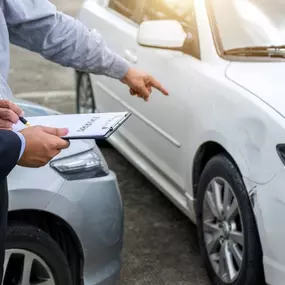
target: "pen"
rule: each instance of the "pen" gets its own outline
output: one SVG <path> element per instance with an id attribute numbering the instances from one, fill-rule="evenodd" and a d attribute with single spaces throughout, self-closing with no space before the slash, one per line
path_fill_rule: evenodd
<path id="1" fill-rule="evenodd" d="M 31 126 L 29 122 L 23 117 L 20 116 L 19 119 L 21 122 L 27 126 Z"/>

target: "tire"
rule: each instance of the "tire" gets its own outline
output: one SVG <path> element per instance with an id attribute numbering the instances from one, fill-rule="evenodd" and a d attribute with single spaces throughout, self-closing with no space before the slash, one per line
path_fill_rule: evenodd
<path id="1" fill-rule="evenodd" d="M 90 75 L 87 73 L 81 72 L 77 72 L 76 81 L 76 109 L 77 113 L 82 113 L 81 110 L 81 98 L 82 96 L 86 96 L 89 98 L 90 102 L 90 109 L 89 113 L 92 113 L 96 112 L 96 105 L 91 82 Z M 85 88 L 83 88 L 83 84 L 86 84 Z M 88 94 L 83 94 L 83 92 L 85 92 Z"/>
<path id="2" fill-rule="evenodd" d="M 13 225 L 8 228 L 7 237 L 5 246 L 6 246 L 6 261 L 8 261 L 7 268 L 4 277 L 4 285 L 26 285 L 30 284 L 21 280 L 24 274 L 24 257 L 28 256 L 31 259 L 35 260 L 31 270 L 30 278 L 34 278 L 32 284 L 42 284 L 37 280 L 49 280 L 53 277 L 54 285 L 73 285 L 70 268 L 67 260 L 63 252 L 59 246 L 48 234 L 33 226 L 27 225 Z"/>
<path id="3" fill-rule="evenodd" d="M 236 285 L 260 285 L 265 284 L 262 257 L 262 249 L 252 208 L 248 195 L 241 176 L 236 166 L 226 154 L 214 156 L 207 164 L 202 174 L 198 185 L 197 206 L 196 210 L 197 216 L 198 238 L 202 257 L 205 263 L 208 275 L 213 285 L 225 285 L 229 284 Z M 230 215 L 229 207 L 225 207 L 220 211 L 211 211 L 209 205 L 214 192 L 210 189 L 216 189 L 216 193 L 222 193 L 221 196 L 224 205 L 224 200 L 233 201 L 228 204 L 232 206 L 234 201 L 237 202 L 237 210 Z M 237 241 L 236 237 L 238 232 L 242 233 L 243 238 Z M 224 221 L 220 224 L 213 213 Z M 219 268 L 231 268 L 231 270 L 223 270 L 219 273 Z M 215 239 L 212 233 L 216 233 L 219 239 Z M 216 229 L 216 222 L 218 225 L 218 232 Z M 214 224 L 215 230 L 211 231 Z M 215 205 L 221 205 L 221 203 L 215 203 Z M 212 241 L 218 240 L 217 244 Z M 224 255 L 226 258 L 219 258 Z M 232 268 L 237 270 L 233 272 Z M 228 194 L 225 198 L 226 191 Z"/>
<path id="4" fill-rule="evenodd" d="M 86 80 L 88 88 L 87 88 L 86 92 L 88 92 L 88 95 L 85 96 L 90 96 L 91 104 L 90 112 L 88 113 L 92 113 L 96 112 L 96 104 L 95 97 L 93 92 L 91 79 L 89 74 L 88 73 L 80 72 L 76 72 L 76 110 L 78 114 L 82 113 L 81 111 L 80 104 L 81 100 L 80 97 L 83 96 L 81 86 L 82 83 L 83 85 L 83 80 Z M 100 140 L 96 141 L 96 143 L 99 147 L 104 147 L 109 148 L 112 146 L 105 140 Z"/>

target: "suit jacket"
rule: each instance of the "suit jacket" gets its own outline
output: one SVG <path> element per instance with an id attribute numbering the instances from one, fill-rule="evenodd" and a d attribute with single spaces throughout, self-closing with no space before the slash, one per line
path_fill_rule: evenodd
<path id="1" fill-rule="evenodd" d="M 8 199 L 7 182 L 6 177 L 10 172 L 16 165 L 18 161 L 21 149 L 21 141 L 18 135 L 11 131 L 4 130 L 0 130 L 0 285 L 2 282 L 3 268 L 5 253 L 5 248 L 4 244 L 6 235 L 7 225 L 8 203 Z"/>
<path id="2" fill-rule="evenodd" d="M 0 130 L 0 183 L 5 180 L 5 179 L 10 172 L 16 165 L 18 161 L 21 149 L 21 141 L 17 134 L 11 131 L 4 130 Z"/>

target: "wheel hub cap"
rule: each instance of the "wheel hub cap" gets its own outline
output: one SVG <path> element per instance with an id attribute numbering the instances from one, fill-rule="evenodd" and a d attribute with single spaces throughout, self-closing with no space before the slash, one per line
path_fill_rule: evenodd
<path id="1" fill-rule="evenodd" d="M 44 260 L 36 254 L 26 250 L 18 249 L 10 249 L 5 251 L 5 256 L 3 285 L 55 285 L 55 280 L 51 270 Z"/>
<path id="2" fill-rule="evenodd" d="M 229 184 L 223 178 L 214 178 L 209 184 L 206 191 L 203 206 L 203 221 L 204 239 L 209 259 L 214 270 L 218 277 L 225 283 L 229 284 L 234 282 L 239 275 L 241 268 L 243 259 L 244 247 L 244 239 L 243 226 L 238 203 L 233 190 Z"/>
<path id="3" fill-rule="evenodd" d="M 224 238 L 228 238 L 229 236 L 230 231 L 230 227 L 228 223 L 227 222 L 223 222 L 222 225 L 223 236 Z"/>

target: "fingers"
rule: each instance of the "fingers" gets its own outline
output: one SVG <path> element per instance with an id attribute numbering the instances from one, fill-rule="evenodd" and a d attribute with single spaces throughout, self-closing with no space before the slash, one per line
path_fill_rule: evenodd
<path id="1" fill-rule="evenodd" d="M 161 82 L 159 82 L 151 76 L 148 76 L 148 81 L 149 81 L 147 85 L 150 86 L 154 87 L 155 88 L 161 92 L 165 95 L 167 95 L 165 96 L 169 95 L 168 91 L 159 83 Z"/>
<path id="2" fill-rule="evenodd" d="M 14 103 L 8 100 L 0 100 L 0 108 L 7 109 L 9 109 L 18 116 L 22 116 L 23 112 L 24 111 L 20 108 Z"/>
<path id="3" fill-rule="evenodd" d="M 71 143 L 67 140 L 62 139 L 60 138 L 68 134 L 68 129 L 66 128 L 59 128 L 45 127 L 41 127 L 44 132 L 51 135 L 55 136 L 57 138 L 54 138 L 55 142 L 55 143 L 57 150 L 67 149 Z"/>
<path id="4" fill-rule="evenodd" d="M 130 88 L 130 94 L 133 96 L 137 95 L 134 89 Z"/>
<path id="5" fill-rule="evenodd" d="M 68 134 L 68 129 L 66 128 L 60 128 L 46 127 L 42 126 L 41 128 L 44 132 L 58 137 L 62 137 Z"/>
<path id="6" fill-rule="evenodd" d="M 0 118 L 0 129 L 12 130 L 13 123 L 9 121 L 5 120 L 4 120 Z"/>
<path id="7" fill-rule="evenodd" d="M 150 95 L 150 93 L 148 89 L 145 85 L 142 85 L 139 91 L 138 96 L 144 99 L 144 100 L 148 100 L 148 99 Z"/>
<path id="8" fill-rule="evenodd" d="M 57 137 L 55 137 L 54 140 L 54 145 L 56 150 L 60 152 L 61 150 L 66 149 L 70 146 L 70 144 L 69 140 L 62 139 Z"/>
<path id="9" fill-rule="evenodd" d="M 70 146 L 70 142 L 68 140 L 60 139 L 58 137 L 57 142 L 57 149 L 59 150 L 66 149 Z"/>
<path id="10" fill-rule="evenodd" d="M 55 136 L 57 138 L 54 138 L 56 147 L 59 150 L 66 149 L 69 147 L 70 143 L 68 140 L 62 139 L 60 138 L 68 134 L 68 129 L 66 128 L 57 128 L 47 127 L 41 126 L 42 131 L 48 134 Z"/>
<path id="11" fill-rule="evenodd" d="M 67 135 L 69 131 L 67 128 L 58 128 L 57 131 L 57 135 L 58 137 L 62 137 Z"/>
<path id="12" fill-rule="evenodd" d="M 150 95 L 151 91 L 151 87 L 147 87 L 145 84 L 141 84 L 140 86 L 136 88 L 136 90 L 133 88 L 130 89 L 130 94 L 133 96 L 138 96 L 140 98 L 145 99 L 143 100 L 148 101 L 148 99 Z"/>
<path id="13" fill-rule="evenodd" d="M 8 121 L 15 124 L 19 121 L 19 117 L 15 112 L 10 109 L 6 108 L 0 108 L 0 118 L 3 120 Z"/>
<path id="14" fill-rule="evenodd" d="M 130 89 L 130 94 L 133 96 L 138 96 L 138 97 L 143 99 L 146 101 L 148 101 L 151 93 L 152 93 L 152 87 L 154 87 L 165 95 L 169 95 L 167 90 L 155 79 L 151 76 L 147 75 L 144 79 L 143 83 L 139 86 L 136 86 L 136 88 L 132 87 Z"/>

